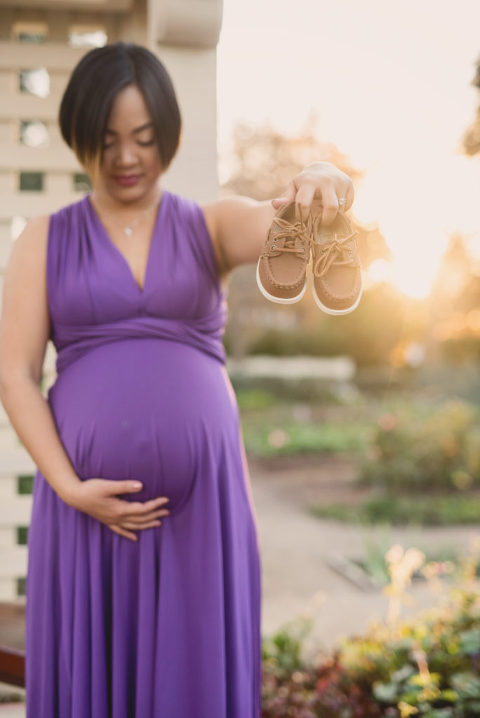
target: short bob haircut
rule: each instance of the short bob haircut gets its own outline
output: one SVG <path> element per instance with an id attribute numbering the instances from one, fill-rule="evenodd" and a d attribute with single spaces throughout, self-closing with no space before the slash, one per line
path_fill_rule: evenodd
<path id="1" fill-rule="evenodd" d="M 102 162 L 104 135 L 113 102 L 118 92 L 130 85 L 136 85 L 142 93 L 154 125 L 156 139 L 163 168 L 167 169 L 178 148 L 181 129 L 181 115 L 172 81 L 166 69 L 159 59 L 150 50 L 131 42 L 118 42 L 93 49 L 85 54 L 73 70 L 61 101 L 59 112 L 59 126 L 63 138 L 85 168 L 93 173 L 98 171 Z"/>

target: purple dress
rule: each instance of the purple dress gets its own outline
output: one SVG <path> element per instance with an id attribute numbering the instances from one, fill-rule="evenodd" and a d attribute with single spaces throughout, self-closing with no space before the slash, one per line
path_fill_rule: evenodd
<path id="1" fill-rule="evenodd" d="M 161 526 L 138 531 L 138 543 L 119 535 L 99 521 L 63 502 L 37 469 L 28 539 L 26 626 L 26 718 L 259 718 L 261 709 L 261 575 L 256 523 L 236 400 L 226 370 L 222 338 L 226 314 L 225 296 L 216 273 L 213 248 L 201 208 L 194 202 L 163 189 L 150 248 L 144 287 L 141 291 L 125 259 L 109 237 L 87 195 L 50 216 L 47 259 L 47 288 L 53 341 L 57 351 L 57 378 L 47 397 L 61 441 L 80 479 L 142 480 L 143 490 L 121 497 L 139 502 L 161 496 L 169 497 L 170 515 L 163 517 Z"/>

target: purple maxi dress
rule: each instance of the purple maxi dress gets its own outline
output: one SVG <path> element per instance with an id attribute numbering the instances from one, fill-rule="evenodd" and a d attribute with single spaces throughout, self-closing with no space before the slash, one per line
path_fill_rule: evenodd
<path id="1" fill-rule="evenodd" d="M 136 543 L 111 531 L 106 525 L 62 501 L 37 468 L 28 541 L 26 625 L 26 718 L 259 718 L 261 710 L 261 576 L 257 528 L 236 400 L 226 370 L 222 338 L 226 314 L 225 296 L 216 273 L 213 248 L 201 208 L 194 202 L 164 189 L 152 237 L 144 287 L 141 291 L 125 259 L 109 237 L 87 195 L 50 216 L 47 259 L 47 289 L 53 341 L 57 351 L 57 378 L 47 397 L 61 441 L 80 479 L 142 480 L 143 490 L 121 497 L 136 502 L 167 495 L 171 514 L 157 527 L 139 531 Z"/>

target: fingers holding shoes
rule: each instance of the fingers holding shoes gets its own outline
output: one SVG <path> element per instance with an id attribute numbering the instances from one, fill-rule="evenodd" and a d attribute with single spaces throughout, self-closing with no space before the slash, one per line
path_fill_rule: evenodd
<path id="1" fill-rule="evenodd" d="M 295 202 L 295 213 L 297 218 L 302 222 L 306 222 L 311 210 L 312 203 L 315 197 L 316 187 L 315 183 L 311 181 L 305 180 L 299 184 L 294 198 Z"/>
<path id="2" fill-rule="evenodd" d="M 314 176 L 309 177 L 304 171 L 291 180 L 284 193 L 278 198 L 272 200 L 272 205 L 277 209 L 286 204 L 295 201 L 295 214 L 297 219 L 302 222 L 306 221 L 310 212 L 312 202 L 315 196 L 317 190 L 317 186 Z"/>
<path id="3" fill-rule="evenodd" d="M 343 183 L 339 186 L 335 183 L 322 186 L 321 197 L 321 224 L 328 226 L 334 221 L 338 212 L 344 213 L 350 209 L 353 203 L 354 197 L 353 183 Z"/>
<path id="4" fill-rule="evenodd" d="M 283 194 L 271 202 L 273 207 L 278 209 L 285 203 L 296 201 L 296 218 L 305 222 L 312 209 L 312 205 L 315 205 L 315 214 L 321 214 L 321 223 L 325 225 L 331 224 L 339 211 L 347 211 L 352 206 L 354 198 L 354 190 L 352 181 L 348 175 L 327 162 L 319 162 L 311 165 L 293 178 Z"/>

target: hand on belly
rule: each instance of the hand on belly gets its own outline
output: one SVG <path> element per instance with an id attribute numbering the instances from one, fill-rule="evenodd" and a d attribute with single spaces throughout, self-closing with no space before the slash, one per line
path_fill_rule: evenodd
<path id="1" fill-rule="evenodd" d="M 118 494 L 131 494 L 143 490 L 142 486 L 137 487 L 133 480 L 111 480 L 99 478 L 94 478 L 80 481 L 68 498 L 67 503 L 75 509 L 82 511 L 105 524 L 113 531 L 118 534 L 137 542 L 139 537 L 131 530 L 141 530 L 162 525 L 159 517 L 168 516 L 170 511 L 163 506 L 170 500 L 166 497 L 160 497 L 143 502 L 137 501 L 129 501 L 118 498 Z"/>

